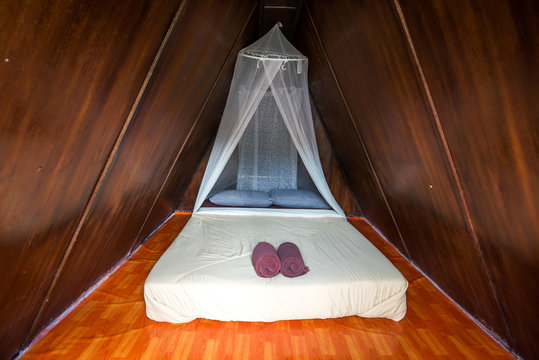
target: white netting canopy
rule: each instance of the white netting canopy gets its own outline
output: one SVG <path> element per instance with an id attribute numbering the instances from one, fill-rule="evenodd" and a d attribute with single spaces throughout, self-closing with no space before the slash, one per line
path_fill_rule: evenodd
<path id="1" fill-rule="evenodd" d="M 307 73 L 308 59 L 290 44 L 280 30 L 278 23 L 265 35 L 257 41 L 239 52 L 226 105 L 199 191 L 193 212 L 197 212 L 208 197 L 221 190 L 232 188 L 242 190 L 298 189 L 304 188 L 317 191 L 334 211 L 343 216 L 343 212 L 333 197 L 325 179 L 319 157 L 312 117 L 308 90 Z"/>

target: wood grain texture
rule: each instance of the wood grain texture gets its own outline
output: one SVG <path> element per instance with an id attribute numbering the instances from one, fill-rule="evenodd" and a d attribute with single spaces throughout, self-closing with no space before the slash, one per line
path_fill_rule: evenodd
<path id="1" fill-rule="evenodd" d="M 129 253 L 174 160 L 178 149 L 185 139 L 231 48 L 249 13 L 251 7 L 249 3 L 238 1 L 227 2 L 213 1 L 198 2 L 191 1 L 186 4 L 174 34 L 171 39 L 133 120 L 109 170 L 86 221 L 83 226 L 49 299 L 42 315 L 38 320 L 39 328 L 44 327 L 114 265 Z M 203 22 L 212 26 L 200 26 Z M 160 71 L 163 69 L 173 69 L 173 71 Z"/>
<path id="2" fill-rule="evenodd" d="M 138 237 L 137 242 L 141 243 L 167 216 L 177 209 L 178 205 L 198 168 L 201 161 L 216 133 L 225 106 L 238 52 L 243 48 L 257 39 L 256 19 L 256 6 L 252 1 L 249 17 L 245 19 L 244 27 L 229 52 L 219 75 L 214 85 L 190 130 L 184 141 L 183 145 L 178 149 L 175 162 L 143 229 Z M 199 186 L 197 186 L 194 194 L 190 194 L 194 199 L 189 210 L 192 211 Z M 179 106 L 174 103 L 163 103 L 162 106 Z M 163 69 L 163 71 L 171 71 L 171 69 Z"/>
<path id="3" fill-rule="evenodd" d="M 334 78 L 331 66 L 327 60 L 325 52 L 317 37 L 316 30 L 308 13 L 304 11 L 300 19 L 296 36 L 296 42 L 299 50 L 309 58 L 309 87 L 315 106 L 332 145 L 336 157 L 352 191 L 357 197 L 363 216 L 368 217 L 376 227 L 404 253 L 406 251 L 389 209 L 386 204 L 381 190 L 376 181 L 376 176 L 373 171 L 363 145 L 351 116 L 347 109 L 347 105 Z"/>
<path id="4" fill-rule="evenodd" d="M 281 32 L 289 39 L 293 38 L 297 25 L 300 13 L 301 12 L 304 0 L 258 0 L 258 20 L 259 36 L 263 36 L 265 34 L 279 21 L 282 25 Z"/>
<path id="5" fill-rule="evenodd" d="M 313 104 L 312 109 L 313 121 L 320 159 L 326 180 L 334 197 L 347 216 L 356 217 L 363 215 L 363 212 L 355 195 L 350 189 L 348 182 L 342 171 L 334 152 L 326 131 L 316 107 Z"/>
<path id="6" fill-rule="evenodd" d="M 390 1 L 354 1 L 326 2 L 314 0 L 307 3 L 322 42 L 356 126 L 362 138 L 412 261 L 427 274 L 456 301 L 480 321 L 505 339 L 508 335 L 501 310 L 490 285 L 484 264 L 465 213 L 456 180 L 447 157 L 435 122 L 426 99 Z M 347 161 L 355 162 L 355 154 L 341 151 L 341 156 L 354 158 Z M 344 146 L 342 142 L 332 141 L 337 146 Z"/>
<path id="7" fill-rule="evenodd" d="M 512 357 L 441 293 L 388 243 L 381 238 L 362 218 L 349 220 L 397 266 L 410 283 L 407 295 L 408 312 L 405 318 L 399 322 L 383 319 L 370 319 L 355 317 L 319 320 L 280 321 L 271 323 L 225 322 L 198 319 L 185 324 L 158 323 L 146 318 L 143 296 L 143 283 L 153 265 L 170 244 L 189 218 L 189 214 L 182 214 L 171 219 L 124 264 L 63 320 L 22 356 L 21 360 L 100 359 L 120 360 L 129 359 L 285 359 L 455 359 L 512 359 Z"/>
<path id="8" fill-rule="evenodd" d="M 192 212 L 204 174 L 212 149 L 210 144 L 206 151 L 190 181 L 177 207 L 178 211 L 187 212 Z"/>
<path id="9" fill-rule="evenodd" d="M 17 352 L 39 307 L 115 141 L 124 123 L 177 6 L 173 1 L 127 1 L 116 2 L 79 0 L 51 1 L 5 1 L 0 2 L 0 160 L 0 317 L 2 324 L 0 331 L 0 358 L 9 358 Z"/>
<path id="10" fill-rule="evenodd" d="M 539 3 L 535 1 L 462 1 L 449 2 L 440 1 L 402 1 L 401 6 L 419 60 L 459 175 L 474 227 L 505 312 L 514 342 L 515 350 L 525 358 L 535 358 L 539 352 L 539 343 L 536 336 L 539 325 L 539 308 L 537 304 L 539 285 L 536 278 L 539 271 L 539 167 L 539 73 L 536 68 L 539 63 Z"/>

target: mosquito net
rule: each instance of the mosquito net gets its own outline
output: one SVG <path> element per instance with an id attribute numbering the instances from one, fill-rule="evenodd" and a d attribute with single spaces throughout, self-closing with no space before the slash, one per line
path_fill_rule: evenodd
<path id="1" fill-rule="evenodd" d="M 320 161 L 315 136 L 309 98 L 307 76 L 307 58 L 290 44 L 279 29 L 278 23 L 265 35 L 257 41 L 239 52 L 227 101 L 193 211 L 197 212 L 208 197 L 224 189 L 269 191 L 275 189 L 307 189 L 317 191 L 334 211 L 343 216 L 343 212 L 333 197 L 325 180 Z"/>

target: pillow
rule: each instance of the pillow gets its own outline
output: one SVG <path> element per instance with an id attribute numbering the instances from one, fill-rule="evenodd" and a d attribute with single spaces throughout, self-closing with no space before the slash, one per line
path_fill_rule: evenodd
<path id="1" fill-rule="evenodd" d="M 307 190 L 286 190 L 274 189 L 270 191 L 270 200 L 276 205 L 284 207 L 294 208 L 329 209 L 330 207 L 320 194 Z"/>
<path id="2" fill-rule="evenodd" d="M 263 191 L 239 190 L 224 190 L 212 196 L 209 200 L 216 205 L 229 206 L 256 207 L 268 207 L 272 205 L 272 203 L 267 192 Z"/>

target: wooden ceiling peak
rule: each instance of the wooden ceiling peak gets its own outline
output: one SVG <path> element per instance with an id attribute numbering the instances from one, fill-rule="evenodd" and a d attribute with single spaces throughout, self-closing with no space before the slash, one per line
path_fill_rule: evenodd
<path id="1" fill-rule="evenodd" d="M 302 7 L 304 0 L 259 0 L 259 35 L 261 36 L 268 32 L 277 22 L 281 22 L 283 26 L 282 26 L 281 30 L 288 39 L 291 40 L 294 34 Z"/>

